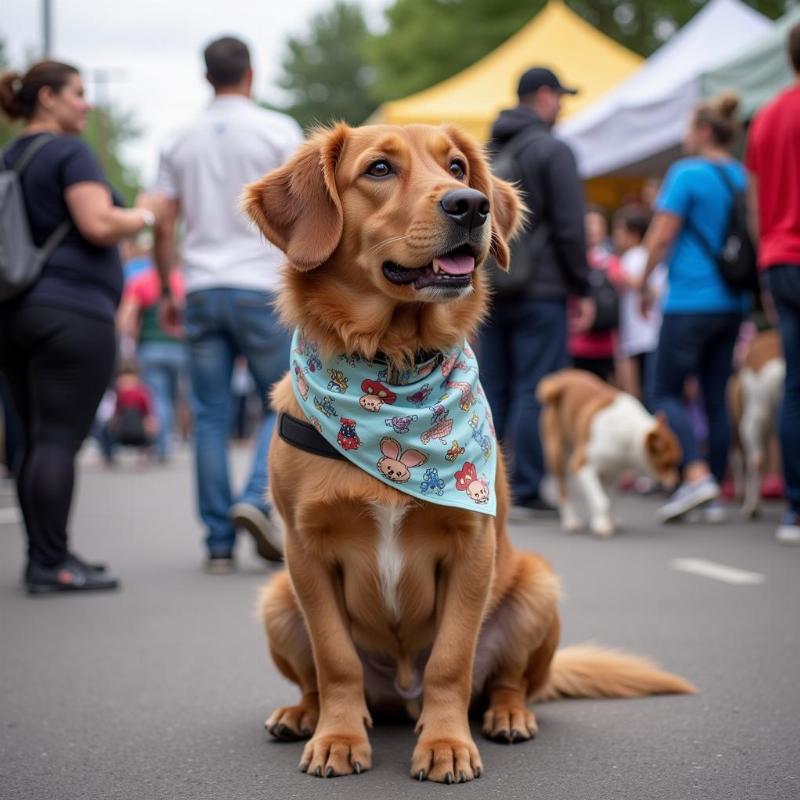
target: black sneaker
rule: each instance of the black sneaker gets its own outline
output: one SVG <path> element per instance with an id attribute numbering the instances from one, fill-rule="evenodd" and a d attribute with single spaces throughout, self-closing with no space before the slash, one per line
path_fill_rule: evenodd
<path id="1" fill-rule="evenodd" d="M 99 572 L 89 569 L 69 557 L 62 565 L 54 567 L 44 567 L 34 563 L 28 565 L 25 575 L 25 586 L 28 594 L 49 594 L 59 592 L 97 591 L 118 589 L 119 583 L 117 579 Z"/>
<path id="2" fill-rule="evenodd" d="M 67 556 L 67 561 L 74 563 L 83 568 L 94 572 L 103 573 L 107 572 L 107 564 L 100 562 L 88 562 L 83 559 L 73 552 L 68 551 Z"/>

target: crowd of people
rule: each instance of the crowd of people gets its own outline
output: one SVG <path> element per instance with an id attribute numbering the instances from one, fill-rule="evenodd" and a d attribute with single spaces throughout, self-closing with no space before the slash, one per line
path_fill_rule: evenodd
<path id="1" fill-rule="evenodd" d="M 78 69 L 51 60 L 0 77 L 0 110 L 24 127 L 2 154 L 6 168 L 16 170 L 33 241 L 43 251 L 41 271 L 24 291 L 0 299 L 0 373 L 7 446 L 19 455 L 5 457 L 15 479 L 28 545 L 24 582 L 30 593 L 116 588 L 119 581 L 102 566 L 88 562 L 70 550 L 67 528 L 79 448 L 93 428 L 109 463 L 119 445 L 151 448 L 157 460 L 168 460 L 174 429 L 183 427 L 177 396 L 190 398 L 198 510 L 206 532 L 206 570 L 216 574 L 233 570 L 237 529 L 249 531 L 261 557 L 281 559 L 281 534 L 266 500 L 268 447 L 275 421 L 267 405 L 268 390 L 287 368 L 290 334 L 280 324 L 273 304 L 282 258 L 239 213 L 237 201 L 243 186 L 285 162 L 303 141 L 303 132 L 290 117 L 259 107 L 251 98 L 253 78 L 248 47 L 229 36 L 210 43 L 203 53 L 213 100 L 200 116 L 163 145 L 156 185 L 126 210 L 81 136 L 89 108 Z M 800 541 L 800 32 L 800 26 L 789 34 L 789 56 L 799 79 L 758 114 L 749 132 L 744 166 L 733 155 L 740 129 L 735 96 L 726 95 L 699 104 L 687 129 L 684 157 L 670 167 L 659 190 L 626 202 L 614 212 L 586 207 L 573 153 L 552 132 L 567 89 L 552 71 L 536 66 L 520 76 L 518 107 L 500 113 L 488 148 L 496 161 L 506 152 L 533 219 L 515 247 L 509 284 L 495 272 L 493 309 L 476 342 L 482 375 L 498 436 L 509 455 L 513 510 L 517 518 L 552 509 L 542 489 L 545 469 L 539 433 L 536 388 L 543 377 L 571 363 L 639 397 L 649 409 L 664 411 L 683 448 L 682 484 L 657 512 L 661 520 L 675 519 L 699 507 L 714 512 L 726 472 L 731 431 L 724 396 L 743 322 L 751 311 L 752 293 L 732 289 L 717 265 L 738 197 L 748 190 L 766 305 L 780 329 L 787 368 L 780 429 L 789 510 L 778 532 L 781 541 Z M 233 489 L 226 455 L 230 437 L 234 385 L 253 384 L 264 407 L 250 472 L 240 492 Z M 691 414 L 692 395 L 704 411 L 707 434 L 702 442 Z M 124 278 L 119 244 L 129 250 Z"/>

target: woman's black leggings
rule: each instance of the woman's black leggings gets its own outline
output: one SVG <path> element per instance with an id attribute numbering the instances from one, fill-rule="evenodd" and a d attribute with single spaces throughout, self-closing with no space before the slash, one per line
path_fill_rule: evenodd
<path id="1" fill-rule="evenodd" d="M 73 493 L 75 456 L 90 428 L 99 402 L 111 379 L 116 351 L 114 323 L 76 311 L 44 306 L 15 307 L 0 307 L 0 368 L 7 379 L 21 425 L 23 454 L 18 460 L 17 491 L 27 533 L 29 560 L 45 566 L 58 566 L 67 555 L 67 527 Z"/>

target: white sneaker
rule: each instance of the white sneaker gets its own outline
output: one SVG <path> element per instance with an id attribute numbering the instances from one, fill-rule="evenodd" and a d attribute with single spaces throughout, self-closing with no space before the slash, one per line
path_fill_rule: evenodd
<path id="1" fill-rule="evenodd" d="M 776 538 L 779 543 L 789 545 L 800 545 L 800 515 L 788 512 L 782 521 L 776 532 Z"/>
<path id="2" fill-rule="evenodd" d="M 689 483 L 682 483 L 667 502 L 655 511 L 657 517 L 662 523 L 674 520 L 694 509 L 716 499 L 720 493 L 720 488 L 713 477 L 709 476 Z"/>
<path id="3" fill-rule="evenodd" d="M 728 513 L 724 504 L 718 500 L 714 500 L 704 505 L 695 509 L 687 514 L 687 522 L 694 524 L 703 523 L 716 525 L 725 523 L 728 518 Z"/>
<path id="4" fill-rule="evenodd" d="M 250 503 L 240 502 L 232 506 L 229 513 L 229 517 L 235 528 L 243 528 L 249 532 L 254 539 L 257 553 L 266 560 L 283 561 L 283 549 L 282 532 L 265 511 Z"/>

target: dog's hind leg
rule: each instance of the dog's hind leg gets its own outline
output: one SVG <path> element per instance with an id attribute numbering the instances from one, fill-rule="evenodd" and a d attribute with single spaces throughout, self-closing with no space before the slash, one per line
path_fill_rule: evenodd
<path id="1" fill-rule="evenodd" d="M 311 737 L 316 727 L 319 715 L 319 699 L 316 675 L 311 646 L 303 618 L 287 572 L 282 570 L 263 590 L 260 605 L 260 615 L 266 631 L 270 652 L 279 671 L 289 680 L 298 685 L 302 695 L 299 704 L 276 708 L 264 724 L 269 732 L 278 739 L 291 740 Z"/>
<path id="2" fill-rule="evenodd" d="M 484 714 L 482 731 L 486 738 L 511 743 L 529 740 L 537 734 L 538 726 L 534 715 L 526 701 L 546 682 L 551 662 L 560 638 L 560 623 L 557 610 L 558 588 L 557 579 L 541 559 L 531 554 L 520 554 L 520 564 L 514 584 L 490 623 L 498 626 L 501 643 L 496 656 L 496 662 L 484 689 L 484 693 L 488 699 L 488 707 Z"/>

